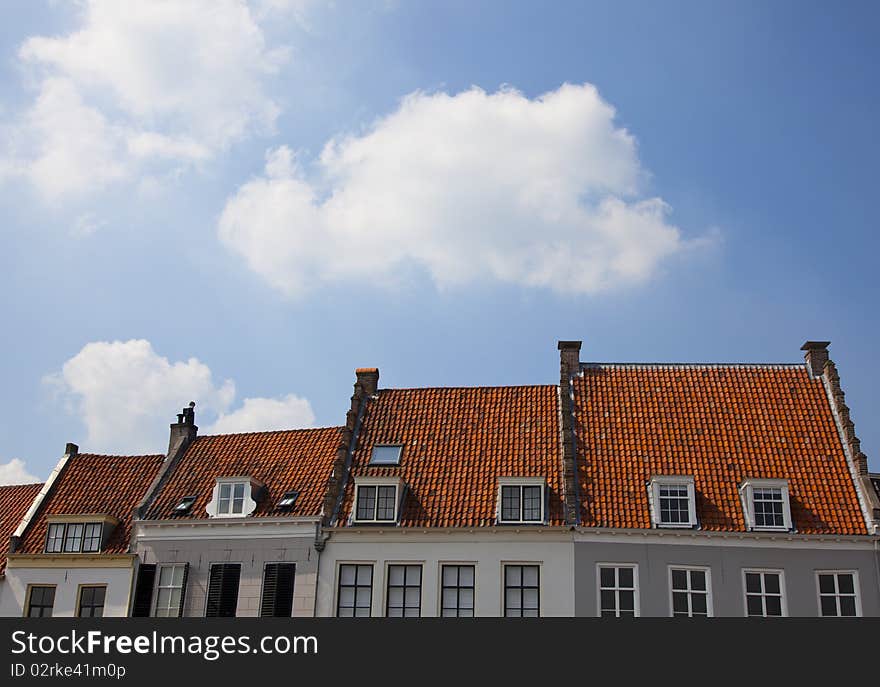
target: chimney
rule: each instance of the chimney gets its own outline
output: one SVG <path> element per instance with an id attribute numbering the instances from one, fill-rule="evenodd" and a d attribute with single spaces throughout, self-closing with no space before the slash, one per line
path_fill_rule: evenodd
<path id="1" fill-rule="evenodd" d="M 574 419 L 571 386 L 571 378 L 580 371 L 580 358 L 581 341 L 558 341 L 558 348 L 560 355 L 560 409 L 563 474 L 563 499 L 565 504 L 567 525 L 578 526 L 580 518 L 580 508 L 577 487 L 576 450 L 574 440 Z"/>
<path id="2" fill-rule="evenodd" d="M 570 377 L 578 373 L 580 365 L 579 357 L 582 341 L 558 341 L 558 348 L 560 355 L 560 367 L 561 375 Z"/>
<path id="3" fill-rule="evenodd" d="M 361 387 L 365 396 L 371 396 L 376 394 L 378 385 L 379 376 L 379 372 L 378 368 L 358 368 L 356 371 L 356 376 L 357 382 Z"/>
<path id="4" fill-rule="evenodd" d="M 805 352 L 804 357 L 807 369 L 811 378 L 820 377 L 824 371 L 825 364 L 829 359 L 829 354 L 827 348 L 830 343 L 829 341 L 806 341 L 800 349 Z"/>
<path id="5" fill-rule="evenodd" d="M 189 444 L 196 437 L 198 428 L 195 424 L 194 419 L 194 412 L 195 402 L 191 401 L 188 406 L 183 409 L 182 412 L 177 414 L 178 422 L 170 425 L 170 434 L 168 454 L 170 456 L 182 447 L 182 444 Z"/>
<path id="6" fill-rule="evenodd" d="M 78 446 L 74 443 L 68 442 L 66 445 L 65 452 L 64 452 L 66 456 L 73 457 L 78 454 Z"/>

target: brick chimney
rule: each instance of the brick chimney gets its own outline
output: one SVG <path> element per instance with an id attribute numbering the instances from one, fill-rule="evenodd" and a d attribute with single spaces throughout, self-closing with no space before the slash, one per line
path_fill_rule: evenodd
<path id="1" fill-rule="evenodd" d="M 194 414 L 195 402 L 191 401 L 187 407 L 183 408 L 182 412 L 177 414 L 178 422 L 170 424 L 170 434 L 168 454 L 170 456 L 180 451 L 196 437 L 198 428 L 195 424 L 194 419 Z"/>
<path id="2" fill-rule="evenodd" d="M 379 374 L 378 368 L 358 368 L 356 371 L 357 384 L 360 384 L 364 394 L 371 396 L 376 394 L 378 386 Z"/>
<path id="3" fill-rule="evenodd" d="M 574 421 L 571 386 L 571 380 L 580 370 L 580 358 L 581 341 L 558 341 L 558 348 L 560 355 L 560 409 L 564 491 L 563 495 L 565 506 L 567 524 L 575 526 L 579 524 L 579 515 L 580 511 L 577 487 L 577 464 L 574 429 Z"/>
<path id="4" fill-rule="evenodd" d="M 819 377 L 823 374 L 825 364 L 829 359 L 829 354 L 827 348 L 830 343 L 829 341 L 806 341 L 800 349 L 806 353 L 803 354 L 808 372 L 811 378 Z"/>

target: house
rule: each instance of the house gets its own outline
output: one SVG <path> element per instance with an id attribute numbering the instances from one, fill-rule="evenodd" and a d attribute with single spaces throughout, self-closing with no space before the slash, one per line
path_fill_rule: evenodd
<path id="1" fill-rule="evenodd" d="M 318 582 L 318 616 L 459 617 L 486 616 L 570 616 L 573 594 L 571 534 L 567 523 L 563 486 L 559 391 L 555 385 L 457 388 L 378 389 L 379 370 L 367 367 L 356 371 L 357 381 L 344 431 L 348 448 L 338 458 L 325 512 L 323 533 L 326 538 Z"/>
<path id="2" fill-rule="evenodd" d="M 33 484 L 0 486 L 0 616 L 9 615 L 20 615 L 20 607 L 16 609 L 14 597 L 10 597 L 8 601 L 5 597 L 7 587 L 5 580 L 6 559 L 10 538 L 42 488 L 43 484 Z M 7 607 L 11 613 L 6 613 Z"/>
<path id="3" fill-rule="evenodd" d="M 192 403 L 172 426 L 168 455 L 163 467 L 137 507 L 131 544 L 141 561 L 133 609 L 134 616 L 264 616 L 313 616 L 320 541 L 318 536 L 325 490 L 341 441 L 341 428 L 330 428 L 198 436 Z"/>
<path id="4" fill-rule="evenodd" d="M 831 616 L 880 615 L 880 563 L 877 530 L 880 523 L 880 495 L 872 487 L 834 364 L 828 356 L 827 342 L 806 342 L 804 364 L 627 364 L 579 362 L 580 342 L 559 342 L 564 417 L 572 428 L 573 440 L 566 445 L 566 463 L 576 462 L 577 523 L 574 529 L 574 613 L 579 616 Z"/>
<path id="5" fill-rule="evenodd" d="M 65 452 L 11 537 L 3 593 L 3 616 L 128 616 L 133 582 L 138 566 L 138 557 L 129 550 L 132 510 L 165 460 L 163 455 L 116 456 L 79 453 L 76 444 L 67 444 Z"/>

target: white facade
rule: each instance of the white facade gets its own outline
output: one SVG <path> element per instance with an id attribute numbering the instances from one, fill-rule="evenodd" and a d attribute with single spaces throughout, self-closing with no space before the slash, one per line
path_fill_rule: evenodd
<path id="1" fill-rule="evenodd" d="M 539 608 L 541 617 L 574 616 L 574 549 L 570 532 L 563 528 L 510 529 L 504 527 L 468 530 L 383 529 L 350 527 L 332 529 L 321 556 L 318 579 L 317 616 L 322 617 L 337 616 L 340 566 L 346 564 L 366 564 L 372 566 L 371 617 L 386 616 L 389 565 L 421 565 L 420 616 L 438 617 L 441 609 L 441 568 L 445 565 L 472 565 L 474 569 L 474 615 L 478 617 L 498 617 L 504 615 L 505 579 L 504 570 L 507 565 L 537 566 L 539 570 Z"/>

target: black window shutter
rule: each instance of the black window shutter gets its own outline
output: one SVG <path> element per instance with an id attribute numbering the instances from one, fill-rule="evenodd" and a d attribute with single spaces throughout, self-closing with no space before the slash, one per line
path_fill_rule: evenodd
<path id="1" fill-rule="evenodd" d="M 211 567 L 206 609 L 206 617 L 235 617 L 236 613 L 241 568 L 239 564 L 216 564 Z"/>
<path id="2" fill-rule="evenodd" d="M 140 564 L 138 568 L 138 573 L 134 596 L 132 611 L 132 617 L 149 617 L 151 611 L 153 590 L 157 565 L 153 564 Z"/>
<path id="3" fill-rule="evenodd" d="M 180 602 L 178 612 L 178 617 L 183 617 L 186 597 L 189 563 L 185 563 L 181 585 Z"/>
<path id="4" fill-rule="evenodd" d="M 295 572 L 295 563 L 270 563 L 265 566 L 263 586 L 263 592 L 260 617 L 291 617 L 292 613 Z"/>

